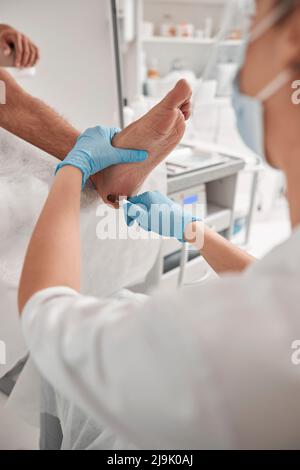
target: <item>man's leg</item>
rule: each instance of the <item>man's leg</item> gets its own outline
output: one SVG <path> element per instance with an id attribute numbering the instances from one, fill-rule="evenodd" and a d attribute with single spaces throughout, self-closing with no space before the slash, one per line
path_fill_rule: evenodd
<path id="1" fill-rule="evenodd" d="M 94 184 L 105 202 L 109 202 L 108 196 L 111 195 L 116 198 L 120 195 L 129 196 L 135 193 L 148 175 L 174 148 L 181 141 L 185 128 L 185 120 L 190 116 L 190 106 L 191 90 L 187 82 L 181 80 L 177 85 L 162 101 L 143 117 L 129 126 L 116 136 L 113 143 L 116 147 L 147 150 L 149 154 L 148 160 L 139 164 L 121 165 L 107 169 L 93 179 Z M 0 79 L 6 83 L 6 105 L 1 105 L 0 126 L 19 137 L 52 155 L 60 159 L 64 158 L 73 147 L 80 133 L 57 113 L 43 102 L 33 97 L 24 91 L 6 71 L 0 68 Z"/>

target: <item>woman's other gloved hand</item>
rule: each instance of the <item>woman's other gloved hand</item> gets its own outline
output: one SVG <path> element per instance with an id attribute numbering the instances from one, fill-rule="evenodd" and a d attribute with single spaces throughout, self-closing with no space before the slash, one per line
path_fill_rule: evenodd
<path id="1" fill-rule="evenodd" d="M 187 225 L 193 222 L 202 220 L 194 216 L 188 211 L 181 206 L 175 203 L 170 199 L 157 191 L 155 192 L 147 192 L 124 201 L 124 212 L 127 225 L 130 226 L 136 221 L 140 227 L 146 231 L 153 232 L 165 237 L 177 238 L 180 242 L 184 242 L 184 235 Z"/>

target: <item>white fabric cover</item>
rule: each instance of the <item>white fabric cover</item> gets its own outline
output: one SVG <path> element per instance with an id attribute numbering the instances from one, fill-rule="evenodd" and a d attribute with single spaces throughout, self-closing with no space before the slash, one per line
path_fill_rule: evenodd
<path id="1" fill-rule="evenodd" d="M 17 287 L 26 250 L 33 228 L 49 191 L 58 160 L 39 150 L 0 128 L 0 326 L 0 340 L 6 342 L 7 358 L 6 366 L 0 365 L 0 377 L 6 374 L 27 352 L 19 326 L 17 307 Z M 160 247 L 160 240 L 99 240 L 95 234 L 100 220 L 99 207 L 103 206 L 96 191 L 90 186 L 86 190 L 82 198 L 81 222 L 82 242 L 82 292 L 88 295 L 107 296 L 123 288 L 143 281 L 156 260 Z M 150 176 L 146 182 L 143 190 L 154 189 L 166 191 L 166 177 L 165 168 L 162 164 Z M 115 210 L 105 206 L 113 225 L 115 219 Z M 106 266 L 105 275 L 99 271 L 99 262 Z M 120 217 L 120 222 L 124 230 L 126 226 L 124 218 Z"/>

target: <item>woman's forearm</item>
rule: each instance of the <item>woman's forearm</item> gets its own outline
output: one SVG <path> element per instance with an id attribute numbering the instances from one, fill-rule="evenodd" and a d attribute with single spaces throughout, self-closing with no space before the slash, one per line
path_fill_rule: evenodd
<path id="1" fill-rule="evenodd" d="M 79 291 L 80 287 L 80 203 L 82 179 L 82 171 L 70 166 L 66 166 L 57 173 L 52 189 L 37 224 L 27 251 L 19 288 L 19 310 L 21 311 L 30 297 L 40 290 L 55 286 L 66 286 Z"/>
<path id="2" fill-rule="evenodd" d="M 39 291 L 50 287 L 59 286 L 69 287 L 79 291 L 80 287 L 80 205 L 81 191 L 89 177 L 113 165 L 145 161 L 147 157 L 147 152 L 141 150 L 115 149 L 112 144 L 112 139 L 117 129 L 103 126 L 97 126 L 88 129 L 79 136 L 73 149 L 57 167 L 57 173 L 50 193 L 31 239 L 25 260 L 19 288 L 19 310 L 22 311 L 29 298 Z"/>
<path id="3" fill-rule="evenodd" d="M 186 240 L 191 242 L 201 253 L 201 254 L 212 268 L 218 273 L 221 274 L 227 272 L 242 272 L 255 261 L 255 258 L 240 249 L 217 233 L 210 229 L 200 222 L 195 222 L 188 226 L 185 233 L 186 235 Z"/>

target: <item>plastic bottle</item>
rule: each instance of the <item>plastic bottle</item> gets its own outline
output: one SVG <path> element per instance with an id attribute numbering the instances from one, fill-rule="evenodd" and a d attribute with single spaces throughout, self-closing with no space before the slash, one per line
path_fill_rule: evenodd
<path id="1" fill-rule="evenodd" d="M 212 37 L 213 29 L 213 21 L 211 17 L 207 17 L 205 20 L 204 29 L 204 36 L 206 39 L 210 39 Z"/>
<path id="2" fill-rule="evenodd" d="M 158 61 L 156 58 L 152 58 L 154 59 L 151 59 L 150 64 L 148 68 L 147 77 L 150 79 L 156 79 L 160 78 L 160 76 L 158 70 Z"/>
<path id="3" fill-rule="evenodd" d="M 145 97 L 140 95 L 141 96 L 137 96 L 133 102 L 131 104 L 132 109 L 134 113 L 134 119 L 138 119 L 144 115 L 148 110 L 147 99 L 146 101 Z"/>

